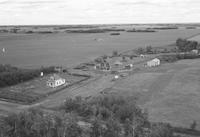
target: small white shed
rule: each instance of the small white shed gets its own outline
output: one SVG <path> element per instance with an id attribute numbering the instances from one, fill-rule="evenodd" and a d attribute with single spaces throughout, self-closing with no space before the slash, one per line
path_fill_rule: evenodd
<path id="1" fill-rule="evenodd" d="M 156 58 L 155 59 L 148 61 L 147 64 L 148 67 L 153 67 L 161 65 L 160 64 L 160 59 Z"/>
<path id="2" fill-rule="evenodd" d="M 196 49 L 193 49 L 191 52 L 194 54 L 198 54 L 200 52 Z"/>

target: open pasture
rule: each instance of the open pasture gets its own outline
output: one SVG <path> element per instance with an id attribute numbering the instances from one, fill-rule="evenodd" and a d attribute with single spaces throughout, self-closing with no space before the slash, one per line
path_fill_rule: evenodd
<path id="1" fill-rule="evenodd" d="M 200 90 L 199 92 L 200 86 L 200 62 L 199 58 L 194 60 L 183 60 L 176 63 L 164 64 L 158 67 L 154 68 L 149 68 L 140 72 L 130 76 L 115 83 L 110 92 L 117 93 L 128 97 L 133 99 L 137 98 L 137 103 L 143 108 L 147 108 L 149 112 L 149 116 L 151 121 L 158 122 L 168 122 L 174 126 L 178 126 L 189 127 L 193 120 L 197 120 L 198 129 L 200 129 L 200 114 L 199 116 L 200 110 Z"/>

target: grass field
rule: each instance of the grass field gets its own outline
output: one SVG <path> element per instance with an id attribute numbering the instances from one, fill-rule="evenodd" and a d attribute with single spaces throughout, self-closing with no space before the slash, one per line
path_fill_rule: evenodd
<path id="1" fill-rule="evenodd" d="M 118 93 L 124 96 L 133 97 L 138 99 L 138 103 L 141 107 L 149 109 L 150 120 L 158 122 L 166 122 L 170 123 L 174 126 L 178 126 L 189 127 L 193 120 L 196 120 L 198 124 L 198 128 L 200 129 L 200 114 L 199 116 L 200 110 L 200 91 L 199 93 L 200 86 L 199 81 L 200 83 L 200 60 L 185 60 L 170 64 L 165 64 L 159 67 L 155 68 L 148 69 L 140 73 L 135 74 L 117 83 L 113 87 L 111 91 L 112 92 Z"/>
<path id="2" fill-rule="evenodd" d="M 195 41 L 200 42 L 200 34 L 196 35 L 195 36 L 190 38 L 189 40 L 191 40 Z"/>
<path id="3" fill-rule="evenodd" d="M 110 33 L 86 34 L 78 34 L 64 33 L 42 34 L 18 34 L 0 33 L 0 49 L 5 48 L 6 52 L 4 53 L 0 52 L 0 64 L 9 64 L 18 66 L 23 67 L 31 68 L 35 67 L 55 65 L 61 65 L 69 67 L 81 63 L 86 62 L 99 56 L 105 54 L 111 54 L 113 50 L 118 50 L 121 52 L 133 49 L 139 47 L 144 47 L 149 45 L 154 46 L 164 46 L 175 42 L 177 38 L 181 37 L 182 38 L 190 37 L 192 35 L 199 33 L 199 29 L 190 30 L 182 29 L 178 29 L 176 30 L 161 30 L 155 33 L 135 33 L 121 32 L 121 35 L 115 36 L 109 36 Z"/>

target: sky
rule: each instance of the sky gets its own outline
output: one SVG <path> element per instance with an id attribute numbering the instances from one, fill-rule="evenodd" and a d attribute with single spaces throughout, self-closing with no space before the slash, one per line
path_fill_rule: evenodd
<path id="1" fill-rule="evenodd" d="M 107 24 L 136 23 L 200 23 L 200 0 L 0 0 L 0 25 L 36 25 L 77 24 Z"/>

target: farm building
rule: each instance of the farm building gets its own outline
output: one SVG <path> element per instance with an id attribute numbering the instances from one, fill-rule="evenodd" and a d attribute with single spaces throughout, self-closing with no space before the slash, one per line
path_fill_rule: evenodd
<path id="1" fill-rule="evenodd" d="M 62 85 L 65 84 L 66 80 L 65 82 L 65 79 L 62 78 L 58 75 L 54 74 L 54 75 L 50 77 L 47 81 L 47 86 L 52 87 L 54 88 Z"/>
<path id="2" fill-rule="evenodd" d="M 141 55 L 140 53 L 140 57 L 143 58 L 146 56 L 142 54 Z"/>
<path id="3" fill-rule="evenodd" d="M 123 65 L 123 63 L 122 62 L 117 60 L 118 61 L 115 61 L 114 65 L 117 66 Z"/>
<path id="4" fill-rule="evenodd" d="M 200 52 L 196 49 L 195 49 L 191 51 L 191 53 L 196 54 L 198 54 Z"/>
<path id="5" fill-rule="evenodd" d="M 160 60 L 157 58 L 154 59 L 149 61 L 148 60 L 147 65 L 149 67 L 153 67 L 161 65 L 160 64 Z"/>
<path id="6" fill-rule="evenodd" d="M 95 65 L 94 68 L 94 69 L 98 70 L 96 69 L 100 70 L 105 71 L 110 71 L 111 70 L 111 66 L 110 65 L 108 62 L 102 62 L 100 63 Z"/>
<path id="7" fill-rule="evenodd" d="M 129 70 L 133 68 L 133 64 L 129 64 L 125 66 L 124 69 L 125 69 Z"/>

